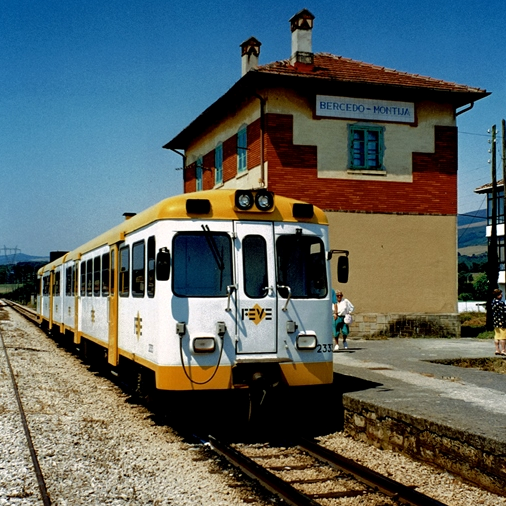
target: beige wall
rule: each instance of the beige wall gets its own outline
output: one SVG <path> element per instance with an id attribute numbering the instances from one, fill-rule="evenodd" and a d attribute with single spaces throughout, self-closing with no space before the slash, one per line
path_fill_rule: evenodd
<path id="1" fill-rule="evenodd" d="M 457 271 L 456 216 L 425 216 L 327 212 L 330 228 L 330 247 L 337 249 L 346 249 L 350 251 L 350 276 L 347 285 L 338 285 L 335 272 L 337 260 L 332 260 L 333 287 L 341 289 L 345 295 L 356 307 L 356 313 L 423 313 L 436 314 L 457 312 Z"/>

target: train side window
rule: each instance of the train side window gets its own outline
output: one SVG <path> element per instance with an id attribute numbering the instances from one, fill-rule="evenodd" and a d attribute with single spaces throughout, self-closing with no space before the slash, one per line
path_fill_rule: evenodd
<path id="1" fill-rule="evenodd" d="M 120 249 L 119 252 L 119 295 L 126 298 L 129 294 L 129 246 L 125 246 Z"/>
<path id="2" fill-rule="evenodd" d="M 145 287 L 145 245 L 143 240 L 134 244 L 132 248 L 132 295 L 135 297 L 144 297 Z"/>
<path id="3" fill-rule="evenodd" d="M 155 262 L 156 254 L 156 250 L 155 237 L 150 235 L 147 242 L 147 293 L 148 297 L 154 297 L 155 293 L 155 268 L 156 260 Z"/>
<path id="4" fill-rule="evenodd" d="M 86 264 L 86 295 L 88 296 L 92 296 L 93 290 L 93 260 L 89 259 Z"/>
<path id="5" fill-rule="evenodd" d="M 80 288 L 80 292 L 81 296 L 85 296 L 86 294 L 86 262 L 82 261 L 80 265 L 80 271 L 81 269 L 80 278 L 80 284 L 81 284 Z"/>
<path id="6" fill-rule="evenodd" d="M 110 254 L 110 294 L 113 296 L 115 293 L 115 252 L 113 249 Z"/>
<path id="7" fill-rule="evenodd" d="M 72 267 L 72 293 L 71 291 L 72 296 L 76 295 L 78 292 L 78 265 L 79 264 L 75 263 Z"/>
<path id="8" fill-rule="evenodd" d="M 93 259 L 94 269 L 94 295 L 96 296 L 100 296 L 101 274 L 101 258 L 102 257 L 98 256 Z"/>
<path id="9" fill-rule="evenodd" d="M 251 298 L 264 298 L 268 293 L 267 255 L 266 242 L 263 236 L 257 235 L 249 235 L 243 238 L 242 245 L 244 273 L 244 285 L 246 295 Z"/>
<path id="10" fill-rule="evenodd" d="M 65 295 L 69 297 L 72 293 L 72 267 L 67 267 L 65 271 Z"/>
<path id="11" fill-rule="evenodd" d="M 49 275 L 47 275 L 43 277 L 43 295 L 49 295 Z"/>
<path id="12" fill-rule="evenodd" d="M 58 296 L 60 295 L 60 280 L 61 274 L 60 276 L 60 271 L 56 271 L 55 274 L 53 289 L 53 295 Z"/>
<path id="13" fill-rule="evenodd" d="M 101 290 L 102 296 L 109 296 L 109 286 L 110 280 L 109 275 L 110 277 L 109 271 L 110 255 L 111 254 L 107 253 L 102 256 L 102 272 L 101 276 L 102 280 L 102 286 Z"/>

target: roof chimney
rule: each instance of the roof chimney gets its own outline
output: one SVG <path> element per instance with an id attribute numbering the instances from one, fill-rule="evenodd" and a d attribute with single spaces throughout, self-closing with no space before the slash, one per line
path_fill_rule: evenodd
<path id="1" fill-rule="evenodd" d="M 242 77 L 250 70 L 258 67 L 258 60 L 260 52 L 260 48 L 261 44 L 255 37 L 251 37 L 240 45 L 241 49 L 242 69 Z"/>
<path id="2" fill-rule="evenodd" d="M 312 50 L 312 32 L 314 16 L 306 8 L 293 16 L 290 20 L 292 36 L 292 54 L 289 62 L 293 65 L 300 63 L 312 65 L 314 62 L 314 56 Z"/>

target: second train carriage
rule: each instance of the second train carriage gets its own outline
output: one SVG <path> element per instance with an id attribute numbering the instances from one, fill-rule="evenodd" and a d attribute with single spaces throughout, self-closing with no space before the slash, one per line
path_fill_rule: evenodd
<path id="1" fill-rule="evenodd" d="M 259 379 L 270 384 L 280 383 L 291 386 L 327 384 L 332 382 L 332 345 L 328 224 L 324 213 L 312 205 L 277 196 L 265 190 L 213 190 L 169 198 L 125 221 L 113 229 L 39 269 L 40 290 L 36 305 L 41 323 L 49 328 L 72 336 L 74 343 L 93 342 L 107 355 L 107 362 L 113 367 L 126 363 L 152 372 L 157 388 L 163 390 L 222 390 L 249 386 Z M 342 256 L 341 269 L 347 279 L 347 258 Z"/>

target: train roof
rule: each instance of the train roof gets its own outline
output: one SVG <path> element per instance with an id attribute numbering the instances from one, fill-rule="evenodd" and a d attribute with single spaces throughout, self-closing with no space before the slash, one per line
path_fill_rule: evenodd
<path id="1" fill-rule="evenodd" d="M 235 199 L 237 191 L 250 191 L 253 195 L 257 190 L 218 189 L 189 193 L 167 198 L 130 218 L 72 251 L 45 265 L 38 271 L 40 275 L 70 260 L 77 260 L 85 253 L 103 246 L 110 245 L 123 241 L 130 234 L 154 222 L 165 220 L 188 220 L 197 221 L 201 219 L 210 220 L 248 220 L 273 222 L 278 221 L 312 223 L 324 225 L 328 225 L 328 221 L 324 212 L 316 206 L 312 206 L 312 216 L 294 216 L 294 204 L 306 204 L 297 200 L 277 195 L 274 196 L 274 206 L 268 211 L 260 211 L 255 207 L 246 211 L 240 211 L 235 205 Z M 188 212 L 188 200 L 197 205 L 193 207 L 196 212 Z M 200 205 L 208 200 L 209 204 Z"/>

